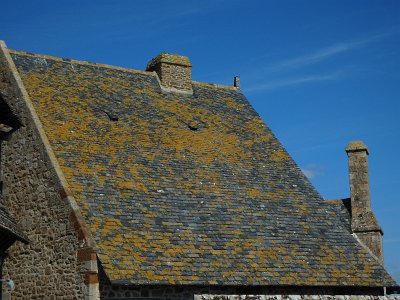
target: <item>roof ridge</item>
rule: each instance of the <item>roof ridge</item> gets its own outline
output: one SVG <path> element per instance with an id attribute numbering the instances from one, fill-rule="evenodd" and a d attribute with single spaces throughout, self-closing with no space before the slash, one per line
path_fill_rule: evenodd
<path id="1" fill-rule="evenodd" d="M 63 58 L 49 55 L 39 54 L 17 50 L 9 49 L 8 48 L 8 52 L 22 55 L 41 58 L 64 62 L 68 62 L 77 64 L 93 66 L 102 67 L 111 69 L 118 70 L 147 75 L 155 76 L 155 71 L 147 71 L 139 70 L 123 67 L 116 66 L 108 64 L 98 63 L 72 59 Z M 232 90 L 241 91 L 237 87 L 212 83 L 196 81 L 191 80 L 193 84 L 204 85 L 217 88 L 224 88 Z"/>
<path id="2" fill-rule="evenodd" d="M 205 82 L 195 81 L 192 80 L 193 85 L 194 84 L 203 85 L 219 88 L 225 88 L 237 91 L 240 91 L 240 89 L 236 87 L 232 86 L 217 84 Z"/>
<path id="3" fill-rule="evenodd" d="M 78 60 L 72 59 L 63 58 L 54 56 L 46 55 L 42 54 L 38 54 L 10 49 L 7 50 L 11 53 L 13 53 L 28 56 L 41 58 L 50 59 L 57 61 L 74 63 L 84 65 L 94 66 L 107 68 L 130 72 L 135 73 L 137 73 L 154 76 L 154 72 L 152 71 L 145 71 L 116 66 L 108 64 L 97 63 Z"/>

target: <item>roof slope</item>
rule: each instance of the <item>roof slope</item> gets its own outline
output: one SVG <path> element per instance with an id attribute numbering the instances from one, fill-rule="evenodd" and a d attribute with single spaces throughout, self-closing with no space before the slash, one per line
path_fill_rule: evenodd
<path id="1" fill-rule="evenodd" d="M 355 240 L 328 204 L 324 202 L 239 90 L 193 82 L 193 95 L 166 94 L 162 92 L 154 74 L 14 52 L 12 56 L 82 213 L 90 227 L 98 245 L 98 255 L 107 274 L 113 282 L 140 284 L 196 284 L 267 285 L 391 286 L 396 284 L 385 271 Z"/>
<path id="2" fill-rule="evenodd" d="M 337 217 L 341 219 L 342 223 L 347 227 L 348 231 L 352 231 L 351 226 L 351 198 L 346 198 L 342 199 L 326 200 L 326 202 L 330 204 L 336 211 L 336 213 Z"/>

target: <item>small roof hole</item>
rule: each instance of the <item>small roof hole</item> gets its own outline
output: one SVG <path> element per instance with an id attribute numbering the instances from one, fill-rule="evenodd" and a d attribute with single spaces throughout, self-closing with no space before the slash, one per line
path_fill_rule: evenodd
<path id="1" fill-rule="evenodd" d="M 119 119 L 119 118 L 115 113 L 108 111 L 104 111 L 105 114 L 106 112 L 106 114 L 111 121 L 118 121 Z"/>
<path id="2" fill-rule="evenodd" d="M 189 123 L 188 128 L 193 131 L 197 131 L 199 129 L 197 127 L 193 126 L 192 127 Z"/>

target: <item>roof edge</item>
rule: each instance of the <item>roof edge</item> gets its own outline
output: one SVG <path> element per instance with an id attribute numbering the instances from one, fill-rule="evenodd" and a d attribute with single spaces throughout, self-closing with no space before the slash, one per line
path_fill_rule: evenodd
<path id="1" fill-rule="evenodd" d="M 347 198 L 333 199 L 328 199 L 324 198 L 324 202 L 325 201 L 331 204 L 335 204 L 342 203 L 344 201 L 348 201 L 352 198 L 348 197 Z"/>
<path id="2" fill-rule="evenodd" d="M 55 172 L 58 183 L 61 188 L 59 192 L 62 199 L 66 201 L 71 208 L 71 212 L 70 219 L 73 223 L 79 239 L 83 242 L 81 244 L 97 249 L 96 244 L 80 212 L 78 204 L 70 192 L 69 186 L 51 146 L 38 115 L 32 103 L 17 69 L 10 55 L 13 51 L 9 51 L 4 41 L 0 40 L 0 59 L 2 58 L 5 64 L 5 68 L 9 73 L 8 75 L 15 85 L 16 85 L 22 99 L 26 106 L 30 118 L 35 126 L 34 130 L 36 130 L 39 137 L 40 138 L 44 148 L 44 152 L 48 155 L 49 161 Z"/>
<path id="3" fill-rule="evenodd" d="M 237 87 L 233 86 L 229 86 L 225 85 L 211 83 L 205 82 L 196 81 L 192 81 L 193 84 L 198 85 L 206 86 L 211 87 L 227 89 L 233 90 L 242 93 L 241 89 Z"/>
<path id="4" fill-rule="evenodd" d="M 299 288 L 301 289 L 306 288 L 327 289 L 325 288 L 340 289 L 351 289 L 368 288 L 372 289 L 383 288 L 399 291 L 400 287 L 399 285 L 373 285 L 335 285 L 331 284 L 319 285 L 306 285 L 302 284 L 298 285 L 288 284 L 260 284 L 244 284 L 236 283 L 238 284 L 230 283 L 225 284 L 223 283 L 211 283 L 207 282 L 201 283 L 196 282 L 190 283 L 171 283 L 167 281 L 163 282 L 157 282 L 151 283 L 145 282 L 133 283 L 127 280 L 110 280 L 111 285 L 115 285 L 128 286 L 126 285 L 141 286 L 182 286 L 193 287 L 204 286 L 219 287 L 223 286 L 228 287 L 253 287 L 284 288 Z"/>
<path id="5" fill-rule="evenodd" d="M 54 56 L 47 55 L 41 54 L 37 54 L 16 50 L 11 49 L 7 49 L 9 53 L 12 53 L 26 56 L 42 58 L 47 59 L 68 63 L 73 63 L 83 65 L 94 66 L 117 70 L 135 73 L 151 76 L 157 76 L 154 71 L 145 71 L 116 66 L 108 64 L 97 63 L 78 60 L 72 59 L 62 58 Z M 223 88 L 237 91 L 242 92 L 238 87 L 218 84 L 204 82 L 196 81 L 191 80 L 193 84 L 194 84 L 212 87 L 219 88 Z"/>
<path id="6" fill-rule="evenodd" d="M 116 69 L 118 70 L 136 73 L 140 73 L 141 74 L 154 76 L 153 72 L 151 71 L 145 71 L 133 69 L 122 67 L 106 64 L 90 62 L 72 59 L 62 58 L 54 56 L 40 54 L 36 54 L 17 50 L 9 49 L 9 53 L 13 53 L 32 57 L 36 57 L 40 58 L 49 59 L 62 62 L 79 64 L 81 65 L 85 65 L 101 67 L 112 69 Z"/>
<path id="7" fill-rule="evenodd" d="M 6 227 L 0 227 L 0 229 L 3 229 L 7 231 L 10 235 L 14 237 L 15 240 L 21 242 L 25 244 L 29 244 L 31 241 L 18 227 L 19 232 L 14 231 L 16 230 L 11 230 L 10 228 Z"/>

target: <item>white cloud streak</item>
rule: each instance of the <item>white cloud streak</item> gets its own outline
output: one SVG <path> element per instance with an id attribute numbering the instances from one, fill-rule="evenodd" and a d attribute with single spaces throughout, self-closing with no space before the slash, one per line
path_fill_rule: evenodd
<path id="1" fill-rule="evenodd" d="M 392 238 L 390 239 L 385 239 L 385 243 L 400 243 L 400 238 Z"/>
<path id="2" fill-rule="evenodd" d="M 338 55 L 346 53 L 356 49 L 364 47 L 370 44 L 391 36 L 399 34 L 399 30 L 382 33 L 376 34 L 364 38 L 351 40 L 352 41 L 334 43 L 330 46 L 318 49 L 308 54 L 281 61 L 264 67 L 262 71 L 264 79 L 270 77 L 273 73 L 285 71 L 289 69 L 299 68 L 325 61 Z M 269 91 L 281 88 L 316 82 L 321 82 L 325 81 L 342 79 L 346 76 L 343 67 L 340 71 L 328 74 L 306 75 L 293 78 L 284 78 L 254 85 L 244 89 L 247 92 L 258 92 Z M 256 76 L 260 77 L 260 71 L 259 69 Z M 274 75 L 275 79 L 277 77 L 275 73 Z"/>
<path id="3" fill-rule="evenodd" d="M 246 92 L 256 92 L 272 90 L 284 87 L 299 85 L 312 82 L 325 81 L 332 80 L 336 80 L 342 78 L 342 74 L 338 72 L 334 73 L 325 75 L 311 75 L 295 78 L 284 79 L 265 83 L 261 84 L 255 85 L 246 89 L 245 88 Z"/>
<path id="4" fill-rule="evenodd" d="M 273 65 L 267 68 L 270 70 L 278 71 L 289 68 L 294 68 L 308 65 L 316 63 L 328 59 L 332 57 L 352 50 L 358 48 L 360 48 L 369 44 L 380 40 L 387 37 L 391 36 L 396 33 L 390 32 L 386 33 L 376 34 L 366 38 L 353 40 L 353 41 L 337 43 L 327 47 L 314 51 L 313 53 L 282 61 Z"/>
<path id="5" fill-rule="evenodd" d="M 283 61 L 272 66 L 268 69 L 279 70 L 281 69 L 298 67 L 308 65 L 322 61 L 329 58 L 333 56 L 350 50 L 352 46 L 348 44 L 337 44 L 319 50 L 311 54 L 300 56 L 296 58 Z"/>
<path id="6" fill-rule="evenodd" d="M 321 167 L 317 165 L 313 164 L 309 164 L 311 165 L 307 165 L 305 168 L 301 168 L 302 171 L 307 178 L 312 179 L 316 178 L 318 176 L 324 175 Z"/>

